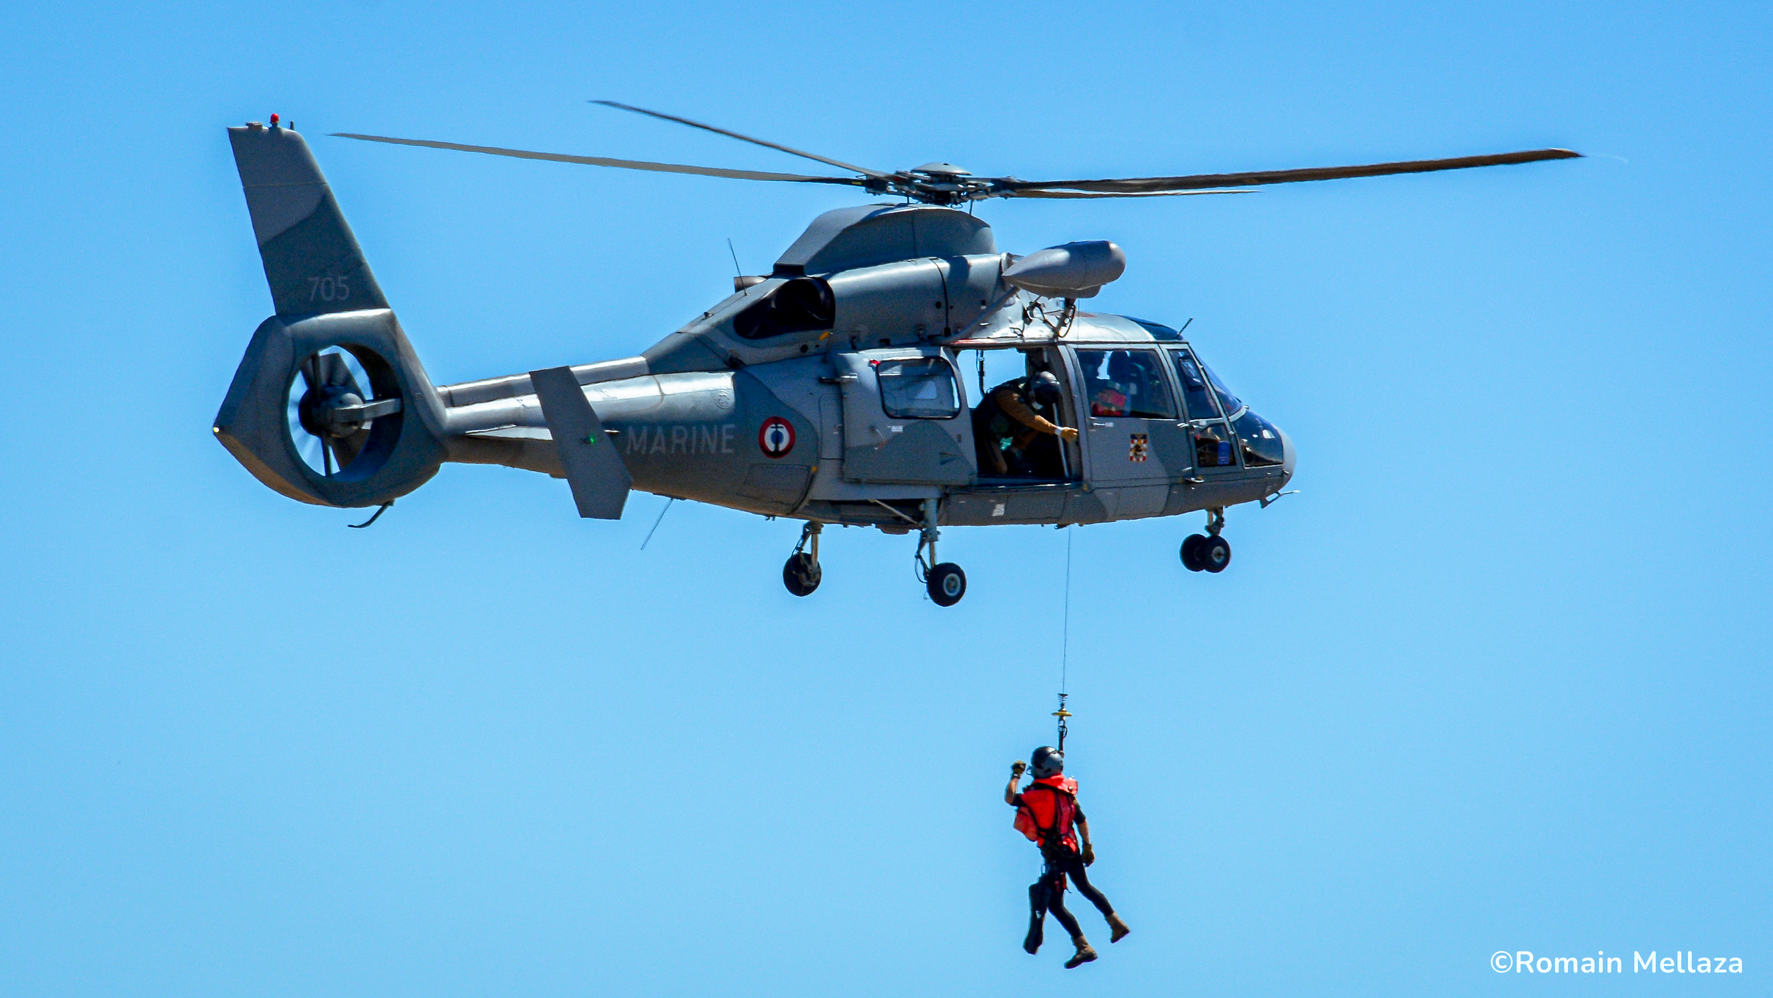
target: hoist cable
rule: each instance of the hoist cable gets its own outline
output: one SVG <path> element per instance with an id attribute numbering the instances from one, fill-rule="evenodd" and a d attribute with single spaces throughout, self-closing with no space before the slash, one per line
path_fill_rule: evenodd
<path id="1" fill-rule="evenodd" d="M 1068 730 L 1067 720 L 1072 714 L 1065 708 L 1068 695 L 1066 691 L 1067 684 L 1069 629 L 1069 599 L 1072 553 L 1072 534 L 1067 534 L 1067 550 L 1062 621 L 1061 689 L 1058 695 L 1058 709 L 1053 713 L 1057 720 L 1057 731 L 1058 749 L 1062 754 Z"/>
<path id="2" fill-rule="evenodd" d="M 1068 662 L 1069 606 L 1069 589 L 1071 573 L 1072 549 L 1072 535 L 1067 533 L 1067 553 L 1065 573 L 1062 636 L 1062 653 L 1061 694 L 1066 693 L 1066 686 Z"/>

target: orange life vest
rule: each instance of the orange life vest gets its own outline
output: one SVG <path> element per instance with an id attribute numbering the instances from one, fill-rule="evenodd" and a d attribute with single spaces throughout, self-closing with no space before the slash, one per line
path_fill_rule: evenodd
<path id="1" fill-rule="evenodd" d="M 1077 781 L 1060 775 L 1035 780 L 1020 796 L 1014 826 L 1029 839 L 1044 846 L 1062 845 L 1074 851 L 1079 848 L 1073 830 L 1077 810 L 1076 801 Z"/>

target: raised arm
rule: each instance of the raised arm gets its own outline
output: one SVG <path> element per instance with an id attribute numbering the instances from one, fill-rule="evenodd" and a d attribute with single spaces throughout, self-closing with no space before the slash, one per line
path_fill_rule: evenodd
<path id="1" fill-rule="evenodd" d="M 1005 803 L 1014 806 L 1018 789 L 1019 781 L 1026 769 L 1026 762 L 1018 761 L 1012 764 L 1012 775 L 1005 792 Z"/>

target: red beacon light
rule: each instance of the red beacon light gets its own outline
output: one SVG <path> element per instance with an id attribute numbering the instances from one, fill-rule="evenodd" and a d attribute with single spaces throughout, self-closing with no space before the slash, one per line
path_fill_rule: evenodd
<path id="1" fill-rule="evenodd" d="M 275 113 L 270 115 L 270 123 L 272 127 L 277 127 L 279 122 L 279 115 Z"/>

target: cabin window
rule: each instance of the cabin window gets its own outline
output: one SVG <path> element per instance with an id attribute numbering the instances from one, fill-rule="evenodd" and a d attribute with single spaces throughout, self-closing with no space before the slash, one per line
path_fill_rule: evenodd
<path id="1" fill-rule="evenodd" d="M 1279 431 L 1273 425 L 1252 411 L 1246 410 L 1245 414 L 1232 424 L 1238 438 L 1243 457 L 1245 467 L 1277 466 L 1283 463 L 1284 451 Z"/>
<path id="2" fill-rule="evenodd" d="M 1076 355 L 1086 379 L 1091 416 L 1104 418 L 1127 417 L 1159 419 L 1175 419 L 1174 412 L 1161 371 L 1161 362 L 1152 350 L 1077 350 Z"/>
<path id="3" fill-rule="evenodd" d="M 960 410 L 958 390 L 953 369 L 945 360 L 938 358 L 917 358 L 902 360 L 885 360 L 877 362 L 876 371 L 883 408 L 889 417 L 901 419 L 947 419 L 956 416 Z"/>
<path id="4" fill-rule="evenodd" d="M 821 278 L 797 277 L 785 282 L 765 297 L 742 310 L 734 319 L 734 331 L 740 338 L 761 339 L 791 333 L 831 330 L 835 320 L 834 296 L 828 282 Z"/>

